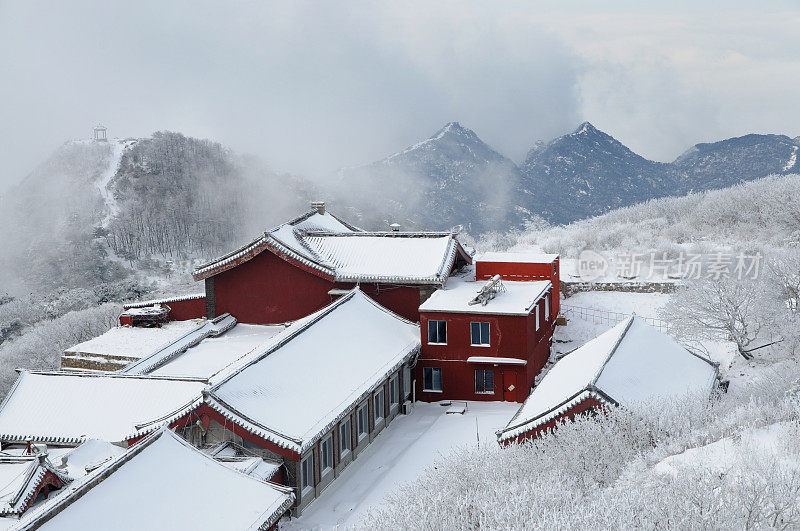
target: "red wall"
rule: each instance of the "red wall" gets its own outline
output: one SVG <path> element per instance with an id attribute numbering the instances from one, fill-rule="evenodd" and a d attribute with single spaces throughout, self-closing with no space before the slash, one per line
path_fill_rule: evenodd
<path id="1" fill-rule="evenodd" d="M 352 289 L 354 284 L 336 283 L 308 272 L 280 258 L 269 251 L 264 251 L 250 260 L 214 276 L 214 288 L 217 316 L 229 311 L 239 322 L 255 324 L 281 323 L 304 317 L 331 303 L 337 297 L 327 294 L 332 289 Z M 403 287 L 381 284 L 361 284 L 362 291 L 390 310 L 414 322 L 419 320 L 419 289 L 412 287 Z"/>
<path id="2" fill-rule="evenodd" d="M 178 301 L 163 303 L 170 308 L 169 317 L 169 321 L 180 321 L 206 317 L 206 300 L 204 296 L 200 298 L 196 298 Z"/>
<path id="3" fill-rule="evenodd" d="M 587 398 L 574 406 L 564 413 L 556 417 L 548 422 L 521 434 L 514 438 L 501 442 L 500 445 L 507 446 L 511 444 L 519 443 L 536 438 L 547 432 L 553 431 L 562 423 L 572 420 L 577 416 L 591 409 L 601 411 L 605 406 L 597 400 L 593 398 Z"/>
<path id="4" fill-rule="evenodd" d="M 476 280 L 488 280 L 498 273 L 504 280 L 511 281 L 549 280 L 553 284 L 552 313 L 557 316 L 560 308 L 560 263 L 557 257 L 553 263 L 498 262 L 476 261 Z"/>
<path id="5" fill-rule="evenodd" d="M 507 399 L 521 403 L 527 398 L 536 376 L 545 364 L 549 356 L 551 339 L 555 323 L 553 314 L 548 322 L 544 321 L 543 304 L 541 300 L 536 308 L 540 311 L 540 329 L 535 331 L 535 316 L 533 312 L 527 316 L 518 316 L 429 312 L 420 313 L 421 323 L 422 345 L 420 358 L 415 368 L 416 396 L 418 400 L 427 401 L 452 400 L 499 401 Z M 447 345 L 427 344 L 428 319 L 447 320 Z M 470 325 L 472 321 L 490 323 L 490 347 L 471 346 Z M 424 392 L 423 367 L 442 367 L 443 392 Z M 494 394 L 479 394 L 475 392 L 475 369 L 494 369 Z M 527 360 L 526 366 L 496 364 L 470 363 L 465 360 L 472 356 L 517 358 Z M 512 382 L 516 388 L 506 395 L 503 383 L 507 372 L 513 372 Z"/>

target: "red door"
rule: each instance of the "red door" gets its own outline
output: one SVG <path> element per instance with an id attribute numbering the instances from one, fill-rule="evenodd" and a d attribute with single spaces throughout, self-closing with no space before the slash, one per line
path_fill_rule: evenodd
<path id="1" fill-rule="evenodd" d="M 503 372 L 503 400 L 510 402 L 515 402 L 517 397 L 516 386 L 516 373 L 512 371 L 507 370 Z"/>

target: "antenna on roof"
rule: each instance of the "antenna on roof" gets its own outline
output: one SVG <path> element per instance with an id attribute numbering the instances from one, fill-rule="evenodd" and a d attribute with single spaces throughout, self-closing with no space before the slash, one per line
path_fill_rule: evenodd
<path id="1" fill-rule="evenodd" d="M 502 282 L 501 275 L 495 275 L 482 287 L 476 296 L 467 304 L 471 305 L 480 304 L 484 306 L 500 292 L 505 292 L 506 289 Z"/>

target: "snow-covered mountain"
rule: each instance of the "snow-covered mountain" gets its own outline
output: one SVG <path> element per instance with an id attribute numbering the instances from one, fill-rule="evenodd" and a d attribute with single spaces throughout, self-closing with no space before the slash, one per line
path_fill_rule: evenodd
<path id="1" fill-rule="evenodd" d="M 572 133 L 559 137 L 546 144 L 539 144 L 532 149 L 520 167 L 535 203 L 524 206 L 554 223 L 567 223 L 607 212 L 612 209 L 666 196 L 681 196 L 691 192 L 717 189 L 775 174 L 797 173 L 800 169 L 797 157 L 800 140 L 781 135 L 748 135 L 708 144 L 697 144 L 672 163 L 662 163 L 649 160 L 633 152 L 611 136 L 585 121 Z"/>
<path id="2" fill-rule="evenodd" d="M 528 214 L 522 206 L 529 201 L 522 192 L 520 171 L 514 163 L 481 140 L 476 133 L 456 122 L 450 122 L 430 137 L 384 159 L 365 166 L 340 170 L 337 184 L 342 193 L 351 197 L 351 202 L 361 206 L 364 215 L 383 216 L 390 222 L 396 221 L 410 229 L 417 228 L 445 230 L 457 225 L 464 225 L 470 232 L 475 233 L 521 226 Z"/>

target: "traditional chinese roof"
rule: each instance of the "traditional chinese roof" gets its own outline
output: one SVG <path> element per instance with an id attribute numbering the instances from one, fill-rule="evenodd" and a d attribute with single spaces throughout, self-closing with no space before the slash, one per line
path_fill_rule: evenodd
<path id="1" fill-rule="evenodd" d="M 49 472 L 59 487 L 71 481 L 70 476 L 54 467 L 47 459 L 35 455 L 15 456 L 1 455 L 0 460 L 0 516 L 19 515 L 26 511 L 45 482 Z"/>
<path id="2" fill-rule="evenodd" d="M 149 374 L 183 354 L 189 349 L 200 344 L 209 338 L 217 337 L 225 334 L 237 325 L 237 321 L 228 312 L 212 320 L 201 320 L 200 325 L 174 340 L 154 350 L 138 361 L 127 366 L 119 372 L 125 374 Z"/>
<path id="3" fill-rule="evenodd" d="M 185 295 L 179 295 L 157 299 L 124 303 L 122 308 L 126 309 L 141 308 L 150 306 L 168 304 L 172 302 L 176 302 L 201 299 L 205 297 L 205 292 Z"/>
<path id="4" fill-rule="evenodd" d="M 541 253 L 531 252 L 485 252 L 478 255 L 473 259 L 477 262 L 510 263 L 551 263 L 555 261 L 559 258 L 558 254 Z"/>
<path id="5" fill-rule="evenodd" d="M 261 481 L 225 466 L 199 451 L 167 429 L 161 429 L 124 453 L 59 494 L 50 502 L 31 509 L 20 522 L 20 529 L 96 529 L 137 530 L 144 528 L 172 530 L 185 529 L 269 529 L 293 503 L 294 495 L 289 488 Z"/>
<path id="6" fill-rule="evenodd" d="M 198 267 L 194 272 L 195 281 L 207 278 L 237 266 L 267 250 L 324 278 L 339 282 L 375 282 L 441 285 L 445 282 L 458 255 L 468 262 L 469 257 L 453 234 L 448 232 L 366 232 L 346 224 L 328 213 L 323 214 L 313 211 L 264 233 L 257 239 L 235 251 Z"/>
<path id="7" fill-rule="evenodd" d="M 638 317 L 632 316 L 570 353 L 556 363 L 544 377 L 505 428 L 498 432 L 498 439 L 504 441 L 533 430 L 560 416 L 576 405 L 588 399 L 593 399 L 604 404 L 632 408 L 667 403 L 672 400 L 695 395 L 707 397 L 712 393 L 718 374 L 717 366 L 707 359 L 691 352 Z"/>
<path id="8" fill-rule="evenodd" d="M 206 394 L 206 403 L 224 416 L 251 432 L 288 450 L 301 453 L 338 422 L 353 405 L 367 396 L 387 377 L 418 352 L 420 344 L 419 326 L 392 313 L 379 305 L 356 288 L 325 308 L 289 327 L 276 344 L 239 364 L 234 364 Z M 298 378 L 305 382 L 313 382 L 313 392 L 302 392 Z"/>
<path id="9" fill-rule="evenodd" d="M 120 357 L 131 360 L 141 359 L 187 336 L 195 333 L 205 325 L 205 320 L 190 320 L 188 321 L 174 321 L 166 323 L 159 327 L 144 327 L 116 326 L 101 335 L 66 349 L 65 353 L 71 355 L 88 355 Z"/>
<path id="10" fill-rule="evenodd" d="M 37 442 L 55 443 L 71 445 L 93 438 L 119 443 L 150 433 L 159 427 L 182 417 L 201 403 L 205 382 L 195 379 L 190 379 L 93 373 L 39 372 L 23 371 L 0 406 L 0 441 L 23 441 L 29 438 Z"/>
<path id="11" fill-rule="evenodd" d="M 419 308 L 420 312 L 437 312 L 479 314 L 512 315 L 522 316 L 530 314 L 536 304 L 550 289 L 552 285 L 550 281 L 502 281 L 503 290 L 499 290 L 486 304 L 470 304 L 481 290 L 488 283 L 484 281 L 472 281 L 454 277 L 449 279 L 447 285 L 435 291 Z"/>
<path id="12" fill-rule="evenodd" d="M 150 374 L 160 376 L 179 376 L 209 379 L 233 363 L 249 354 L 265 348 L 274 341 L 278 340 L 281 333 L 288 329 L 286 325 L 256 325 L 239 323 L 222 334 L 207 338 L 169 357 L 159 357 L 157 354 L 127 368 L 123 372 L 135 374 Z"/>

